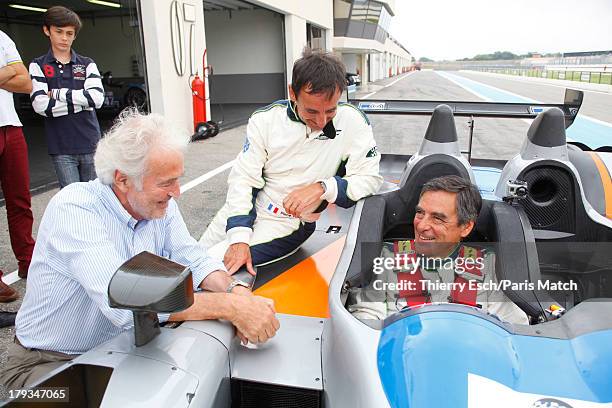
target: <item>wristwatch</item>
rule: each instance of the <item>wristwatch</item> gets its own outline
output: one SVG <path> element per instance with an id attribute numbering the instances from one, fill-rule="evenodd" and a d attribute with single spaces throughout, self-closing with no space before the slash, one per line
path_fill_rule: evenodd
<path id="1" fill-rule="evenodd" d="M 250 285 L 247 283 L 243 281 L 239 280 L 233 280 L 228 286 L 226 290 L 226 293 L 231 293 L 233 289 L 237 286 L 240 286 L 250 289 Z"/>

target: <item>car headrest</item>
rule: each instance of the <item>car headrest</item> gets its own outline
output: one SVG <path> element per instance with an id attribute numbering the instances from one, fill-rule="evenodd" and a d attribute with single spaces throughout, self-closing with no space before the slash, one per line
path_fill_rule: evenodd
<path id="1" fill-rule="evenodd" d="M 438 143 L 448 143 L 455 142 L 458 140 L 454 117 L 452 110 L 448 105 L 442 104 L 436 107 L 433 112 L 425 134 L 424 139 Z"/>
<path id="2" fill-rule="evenodd" d="M 564 114 L 560 109 L 555 107 L 547 110 L 540 113 L 532 123 L 528 130 L 527 136 L 530 142 L 541 147 L 552 147 L 565 146 L 566 142 L 565 121 Z"/>
<path id="3" fill-rule="evenodd" d="M 399 190 L 386 194 L 384 199 L 387 201 L 388 215 L 387 226 L 392 227 L 399 222 L 412 221 L 414 214 L 415 207 L 418 202 L 421 190 L 424 184 L 437 177 L 448 175 L 455 175 L 470 181 L 470 176 L 464 165 L 456 158 L 452 156 L 444 154 L 433 154 L 425 157 L 420 160 L 412 167 L 411 171 L 406 180 Z"/>

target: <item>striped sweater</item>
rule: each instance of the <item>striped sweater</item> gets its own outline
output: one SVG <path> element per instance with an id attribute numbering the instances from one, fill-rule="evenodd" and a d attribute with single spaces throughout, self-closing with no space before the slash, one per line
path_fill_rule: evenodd
<path id="1" fill-rule="evenodd" d="M 36 59 L 28 66 L 33 85 L 31 96 L 32 106 L 37 113 L 45 117 L 45 130 L 49 154 L 80 154 L 93 153 L 100 136 L 100 129 L 94 109 L 99 109 L 104 101 L 104 91 L 99 71 L 94 61 L 90 58 L 82 56 L 73 51 L 70 62 L 64 64 L 56 59 L 51 50 L 46 54 Z"/>

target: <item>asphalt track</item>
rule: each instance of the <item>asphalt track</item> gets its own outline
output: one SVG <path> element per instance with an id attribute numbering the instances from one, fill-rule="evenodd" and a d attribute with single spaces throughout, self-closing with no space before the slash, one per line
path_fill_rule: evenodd
<path id="1" fill-rule="evenodd" d="M 369 84 L 355 93 L 353 97 L 375 99 L 425 99 L 429 100 L 472 101 L 500 98 L 518 97 L 549 103 L 562 103 L 564 89 L 557 84 L 550 84 L 545 81 L 527 81 L 514 77 L 501 77 L 477 73 L 461 72 L 440 73 L 432 71 L 419 71 Z M 234 159 L 243 144 L 246 126 L 241 126 L 230 130 L 223 131 L 215 138 L 191 144 L 187 153 L 185 163 L 185 173 L 180 182 L 189 188 L 178 200 L 183 216 L 192 235 L 198 239 L 224 201 L 227 188 L 226 181 L 229 170 L 219 168 Z M 529 125 L 528 121 L 511 119 L 477 119 L 475 123 L 473 157 L 482 158 L 508 159 L 515 155 L 524 139 Z M 370 115 L 380 153 L 412 154 L 416 151 L 427 126 L 428 118 L 408 116 Z M 581 114 L 602 122 L 596 122 L 600 127 L 598 131 L 608 132 L 605 140 L 609 140 L 608 145 L 612 145 L 612 94 L 603 86 L 600 91 L 586 91 Z M 17 264 L 10 247 L 5 207 L 0 209 L 0 269 L 5 271 L 5 277 L 23 296 L 26 285 L 14 275 Z M 35 220 L 34 235 L 48 202 L 59 190 L 52 190 L 33 197 L 32 204 Z M 14 328 L 2 328 L 0 332 L 0 367 L 6 359 L 6 346 L 14 336 Z M 467 118 L 457 118 L 456 123 L 463 149 L 467 149 Z M 8 304 L 0 304 L 0 311 L 16 311 L 22 303 L 21 299 Z M 482 89 L 487 89 L 486 95 L 482 95 Z M 208 172 L 216 173 L 202 178 Z"/>

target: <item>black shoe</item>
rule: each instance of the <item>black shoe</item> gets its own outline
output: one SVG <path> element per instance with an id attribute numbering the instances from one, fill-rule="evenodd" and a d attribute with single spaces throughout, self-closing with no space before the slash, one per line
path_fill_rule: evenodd
<path id="1" fill-rule="evenodd" d="M 0 312 L 0 328 L 5 327 L 14 326 L 15 322 L 16 312 Z"/>

